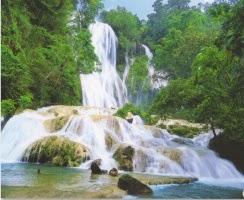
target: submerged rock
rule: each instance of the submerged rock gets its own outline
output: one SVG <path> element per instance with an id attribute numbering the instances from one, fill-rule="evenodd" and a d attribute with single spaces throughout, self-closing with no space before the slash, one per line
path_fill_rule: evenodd
<path id="1" fill-rule="evenodd" d="M 133 171 L 133 157 L 135 153 L 135 149 L 130 146 L 125 147 L 124 145 L 121 145 L 115 152 L 113 155 L 113 158 L 117 161 L 119 169 L 127 171 Z"/>
<path id="2" fill-rule="evenodd" d="M 127 174 L 123 175 L 119 178 L 118 185 L 119 188 L 127 191 L 128 194 L 135 195 L 151 195 L 153 192 L 151 188 L 150 188 L 146 185 L 142 183 L 136 179 Z"/>
<path id="3" fill-rule="evenodd" d="M 172 141 L 177 143 L 183 145 L 191 146 L 194 145 L 194 144 L 191 139 L 187 138 L 186 138 L 178 137 L 180 138 L 176 138 L 172 139 Z"/>
<path id="4" fill-rule="evenodd" d="M 58 166 L 65 166 L 74 167 L 78 166 L 83 162 L 87 160 L 89 160 L 89 152 L 87 148 L 80 144 L 72 141 L 62 136 L 61 137 L 55 136 L 49 136 L 51 137 L 46 137 L 34 143 L 27 148 L 24 153 L 22 157 L 22 161 L 26 162 L 39 163 L 47 163 L 52 164 Z"/>
<path id="5" fill-rule="evenodd" d="M 118 176 L 118 170 L 115 168 L 114 168 L 110 170 L 109 173 L 110 176 L 114 176 L 114 177 Z"/>

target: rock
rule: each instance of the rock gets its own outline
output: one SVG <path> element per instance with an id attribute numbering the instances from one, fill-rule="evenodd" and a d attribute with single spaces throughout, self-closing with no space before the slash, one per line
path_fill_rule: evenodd
<path id="1" fill-rule="evenodd" d="M 181 159 L 182 153 L 181 151 L 177 149 L 171 148 L 167 147 L 169 148 L 157 148 L 157 151 L 164 155 L 165 156 L 178 163 L 179 164 L 181 163 Z"/>
<path id="2" fill-rule="evenodd" d="M 135 157 L 134 162 L 135 160 L 135 166 L 134 164 L 135 169 L 133 170 L 137 171 L 144 172 L 146 171 L 147 162 L 147 158 L 148 158 L 146 154 L 141 150 L 137 150 L 135 153 Z"/>
<path id="3" fill-rule="evenodd" d="M 98 160 L 94 160 L 91 164 L 91 168 L 90 166 L 92 172 L 90 173 L 95 174 L 99 174 L 97 175 L 103 174 L 107 174 L 107 170 L 103 170 L 99 168 L 101 167 L 99 167 L 101 164 L 101 159 L 96 159 Z"/>
<path id="4" fill-rule="evenodd" d="M 111 132 L 107 131 L 105 133 L 105 139 L 106 149 L 109 150 L 116 144 L 119 142 L 115 139 L 115 138 Z"/>
<path id="5" fill-rule="evenodd" d="M 130 123 L 132 124 L 133 122 L 133 117 L 134 117 L 132 113 L 130 112 L 129 111 L 125 119 Z"/>
<path id="6" fill-rule="evenodd" d="M 127 171 L 133 171 L 133 157 L 135 153 L 135 149 L 130 146 L 124 147 L 122 144 L 115 152 L 113 155 L 113 157 L 118 163 L 119 169 Z"/>
<path id="7" fill-rule="evenodd" d="M 172 141 L 177 143 L 180 144 L 190 146 L 190 145 L 194 145 L 194 144 L 191 139 L 179 137 L 180 138 L 176 138 L 172 139 Z"/>
<path id="8" fill-rule="evenodd" d="M 118 176 L 118 170 L 115 168 L 114 168 L 110 170 L 109 173 L 110 176 L 114 176 L 114 177 Z"/>
<path id="9" fill-rule="evenodd" d="M 217 137 L 215 137 L 211 139 L 209 144 L 209 148 L 217 152 L 221 158 L 227 159 L 230 160 L 241 173 L 244 173 L 244 157 L 242 152 L 244 152 L 244 140 L 230 139 L 229 140 L 230 136 L 226 136 L 224 132 Z"/>
<path id="10" fill-rule="evenodd" d="M 128 194 L 133 195 L 151 195 L 153 192 L 151 188 L 150 188 L 146 185 L 142 183 L 136 179 L 127 174 L 123 175 L 119 178 L 118 185 L 119 188 L 127 191 Z"/>
<path id="11" fill-rule="evenodd" d="M 126 119 L 127 121 L 128 122 L 132 124 L 133 122 L 133 118 L 129 118 L 131 119 Z"/>
<path id="12" fill-rule="evenodd" d="M 121 127 L 120 126 L 120 122 L 122 119 L 118 117 L 113 116 L 109 116 L 108 118 L 107 116 L 107 120 L 106 125 L 110 131 L 114 132 L 118 137 L 121 137 L 122 133 Z"/>
<path id="13" fill-rule="evenodd" d="M 194 182 L 198 180 L 197 178 L 193 177 L 182 177 L 164 176 L 160 175 L 146 174 L 131 174 L 132 177 L 137 179 L 144 184 L 149 185 L 155 185 L 172 184 L 186 184 Z"/>
<path id="14" fill-rule="evenodd" d="M 64 115 L 66 116 L 57 117 L 53 119 L 46 120 L 44 123 L 46 130 L 51 133 L 55 132 L 62 129 L 68 121 L 70 116 L 68 115 Z"/>
<path id="15" fill-rule="evenodd" d="M 58 166 L 65 166 L 74 167 L 78 166 L 83 162 L 87 160 L 89 160 L 89 150 L 81 144 L 71 141 L 63 136 L 60 137 L 56 136 L 49 136 L 51 137 L 46 137 L 34 143 L 27 148 L 24 153 L 22 157 L 22 161 L 28 162 L 39 163 L 45 163 L 52 164 Z"/>

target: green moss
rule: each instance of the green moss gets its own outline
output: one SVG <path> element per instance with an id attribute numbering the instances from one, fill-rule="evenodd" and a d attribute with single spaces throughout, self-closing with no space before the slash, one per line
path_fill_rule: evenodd
<path id="1" fill-rule="evenodd" d="M 172 134 L 175 134 L 179 136 L 191 138 L 201 133 L 203 129 L 189 126 L 185 126 L 174 124 L 176 125 L 169 125 L 167 128 L 168 132 Z"/>
<path id="2" fill-rule="evenodd" d="M 88 158 L 89 158 L 88 150 L 80 144 L 75 142 L 71 141 L 64 137 L 50 136 L 52 137 L 47 137 L 32 144 L 25 152 L 22 158 L 23 161 L 33 162 L 46 163 L 52 164 L 58 166 L 66 166 L 70 167 L 75 166 L 73 167 L 79 166 L 82 162 Z"/>
<path id="3" fill-rule="evenodd" d="M 79 114 L 77 110 L 75 109 L 74 108 L 73 113 L 74 115 L 78 115 Z"/>
<path id="4" fill-rule="evenodd" d="M 164 124 L 159 124 L 157 127 L 161 129 L 167 129 L 167 126 Z"/>
<path id="5" fill-rule="evenodd" d="M 113 157 L 118 163 L 119 169 L 127 171 L 133 171 L 133 162 L 132 160 L 135 153 L 135 150 L 130 146 L 126 146 L 128 147 L 119 147 L 114 154 Z"/>

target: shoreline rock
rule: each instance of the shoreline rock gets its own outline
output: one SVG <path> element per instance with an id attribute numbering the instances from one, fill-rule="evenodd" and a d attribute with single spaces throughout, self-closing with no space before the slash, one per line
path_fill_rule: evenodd
<path id="1" fill-rule="evenodd" d="M 119 179 L 118 183 L 118 187 L 123 190 L 126 190 L 128 194 L 135 195 L 149 195 L 153 194 L 153 192 L 151 188 L 144 184 L 139 181 L 131 176 L 127 174 L 123 174 Z"/>

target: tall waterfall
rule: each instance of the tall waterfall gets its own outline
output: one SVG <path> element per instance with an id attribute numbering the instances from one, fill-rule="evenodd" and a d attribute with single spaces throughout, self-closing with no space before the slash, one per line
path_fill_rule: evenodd
<path id="1" fill-rule="evenodd" d="M 36 111 L 26 111 L 11 118 L 2 131 L 1 144 L 1 157 L 2 161 L 19 161 L 25 149 L 35 141 L 44 137 L 53 135 L 64 136 L 74 141 L 85 145 L 89 150 L 91 160 L 101 158 L 102 160 L 102 168 L 109 170 L 114 167 L 118 167 L 118 163 L 114 160 L 113 155 L 117 148 L 130 145 L 135 151 L 133 158 L 133 171 L 158 174 L 184 176 L 208 177 L 218 179 L 229 178 L 243 178 L 243 176 L 237 171 L 232 163 L 226 160 L 220 158 L 212 151 L 206 147 L 213 133 L 205 133 L 192 139 L 183 138 L 170 134 L 165 130 L 140 124 L 134 125 L 120 118 L 112 116 L 114 109 L 80 107 L 55 106 Z M 69 115 L 69 119 L 62 129 L 53 133 L 49 133 L 46 127 L 46 122 L 62 116 Z M 80 166 L 88 169 L 91 161 L 88 161 Z M 75 109 L 77 114 L 72 114 Z"/>
<path id="2" fill-rule="evenodd" d="M 103 23 L 97 22 L 97 23 L 90 25 L 89 29 L 92 34 L 92 43 L 95 48 L 95 52 L 99 59 L 100 64 L 96 64 L 96 66 L 100 72 L 95 72 L 86 75 L 82 74 L 80 75 L 82 88 L 83 98 L 83 105 L 88 106 L 107 107 L 113 107 L 115 108 L 122 107 L 125 102 L 127 102 L 127 92 L 125 84 L 122 81 L 116 71 L 116 56 L 117 44 L 118 40 L 114 32 L 110 26 Z"/>

